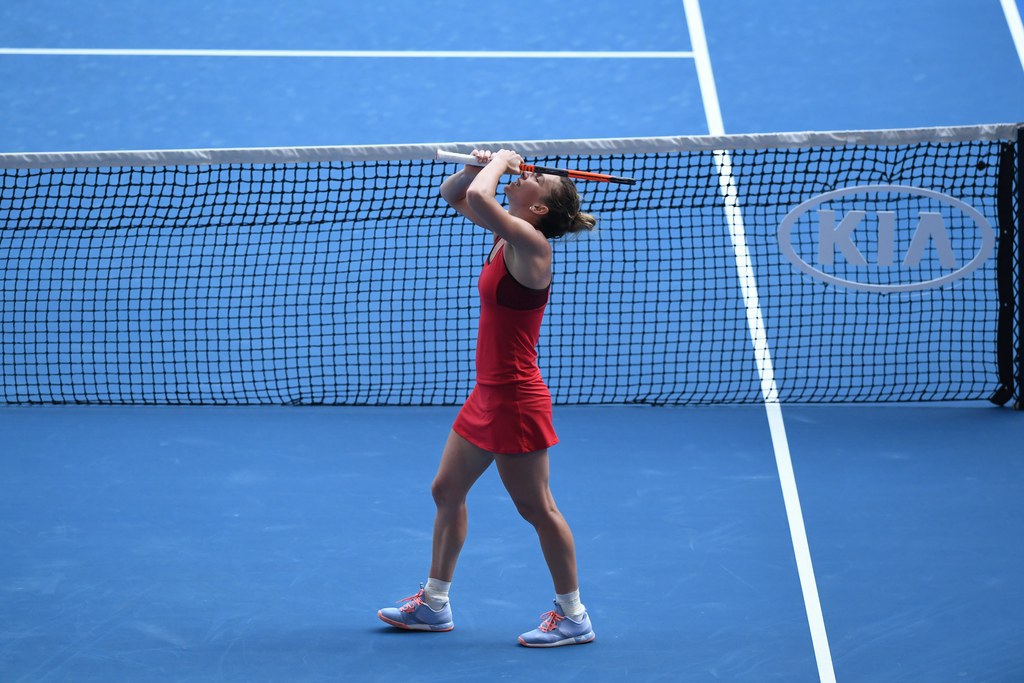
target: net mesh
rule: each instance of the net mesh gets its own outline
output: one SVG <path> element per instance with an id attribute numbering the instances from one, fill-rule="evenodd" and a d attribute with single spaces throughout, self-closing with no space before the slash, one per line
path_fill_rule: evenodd
<path id="1" fill-rule="evenodd" d="M 472 389 L 478 304 L 475 283 L 492 238 L 457 215 L 437 194 L 441 180 L 457 167 L 422 159 L 147 165 L 127 159 L 119 166 L 3 170 L 0 182 L 0 244 L 3 335 L 0 351 L 2 402 L 27 403 L 451 405 L 461 403 Z M 584 209 L 599 216 L 599 232 L 556 242 L 553 288 L 539 347 L 541 369 L 558 404 L 637 403 L 666 404 L 739 403 L 764 399 L 749 323 L 751 314 L 762 318 L 780 400 L 788 402 L 960 400 L 988 398 L 1006 384 L 1000 373 L 999 317 L 1008 295 L 999 286 L 997 250 L 1014 248 L 1006 236 L 986 246 L 986 223 L 995 237 L 1008 219 L 1000 214 L 1001 156 L 1012 140 L 965 141 L 737 149 L 724 154 L 701 150 L 606 153 L 576 142 L 529 158 L 538 165 L 572 167 L 637 178 L 636 187 L 579 182 Z M 752 282 L 736 267 L 739 228 L 752 265 Z M 1014 253 L 1012 283 L 1019 292 L 1020 253 Z M 1010 348 L 1020 349 L 1020 329 L 1015 326 Z"/>

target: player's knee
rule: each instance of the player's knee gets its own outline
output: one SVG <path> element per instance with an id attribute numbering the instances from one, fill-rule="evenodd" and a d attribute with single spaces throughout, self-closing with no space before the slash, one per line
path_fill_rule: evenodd
<path id="1" fill-rule="evenodd" d="M 450 481 L 443 478 L 439 477 L 434 479 L 431 486 L 431 493 L 435 503 L 438 508 L 450 507 L 460 505 L 465 501 L 466 493 Z"/>
<path id="2" fill-rule="evenodd" d="M 517 500 L 515 503 L 517 510 L 524 520 L 536 527 L 537 526 L 547 524 L 556 519 L 559 514 L 553 502 L 536 501 L 528 500 Z"/>

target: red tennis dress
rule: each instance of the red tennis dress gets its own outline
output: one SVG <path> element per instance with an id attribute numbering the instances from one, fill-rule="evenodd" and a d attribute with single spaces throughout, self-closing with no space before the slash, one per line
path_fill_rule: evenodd
<path id="1" fill-rule="evenodd" d="M 550 287 L 538 291 L 521 285 L 506 269 L 503 243 L 484 265 L 478 281 L 481 305 L 476 354 L 476 386 L 455 420 L 453 430 L 468 441 L 489 452 L 501 454 L 521 454 L 544 449 L 559 442 L 553 426 L 550 393 L 542 378 L 537 362 L 537 345 Z"/>

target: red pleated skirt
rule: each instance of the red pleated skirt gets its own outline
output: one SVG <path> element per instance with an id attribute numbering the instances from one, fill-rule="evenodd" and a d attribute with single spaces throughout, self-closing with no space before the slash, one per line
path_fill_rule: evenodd
<path id="1" fill-rule="evenodd" d="M 545 449 L 559 442 L 553 424 L 550 392 L 542 380 L 534 382 L 499 385 L 483 385 L 477 384 L 455 420 L 453 430 L 472 444 L 492 453 L 501 454 L 523 454 Z"/>

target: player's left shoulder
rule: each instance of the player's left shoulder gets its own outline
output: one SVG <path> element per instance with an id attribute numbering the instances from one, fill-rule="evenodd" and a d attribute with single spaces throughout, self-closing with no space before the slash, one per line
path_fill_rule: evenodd
<path id="1" fill-rule="evenodd" d="M 543 289 L 550 284 L 552 269 L 552 254 L 551 247 L 547 240 L 543 238 L 543 244 L 515 244 L 507 241 L 505 248 L 505 265 L 511 275 L 521 284 L 533 289 Z"/>

